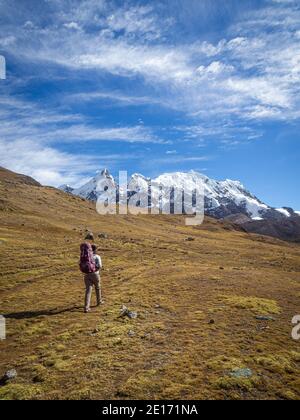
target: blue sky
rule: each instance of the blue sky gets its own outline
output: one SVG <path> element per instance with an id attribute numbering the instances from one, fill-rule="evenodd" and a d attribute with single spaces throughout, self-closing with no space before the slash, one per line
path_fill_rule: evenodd
<path id="1" fill-rule="evenodd" d="M 66 182 L 77 187 L 102 168 L 107 166 L 115 175 L 119 169 L 154 177 L 163 172 L 197 170 L 214 179 L 237 179 L 260 198 L 275 207 L 290 206 L 300 211 L 299 181 L 300 169 L 300 2 L 292 0 L 157 0 L 146 1 L 68 0 L 0 0 L 0 53 L 7 61 L 7 80 L 0 80 L 0 165 L 33 176 L 42 183 L 57 186 Z"/>

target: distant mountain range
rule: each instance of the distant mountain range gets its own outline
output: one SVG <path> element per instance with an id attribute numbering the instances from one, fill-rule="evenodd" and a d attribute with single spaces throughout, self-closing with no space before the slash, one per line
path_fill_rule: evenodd
<path id="1" fill-rule="evenodd" d="M 300 212 L 294 210 L 288 207 L 274 208 L 266 204 L 249 191 L 238 181 L 227 180 L 223 181 L 217 181 L 197 172 L 192 171 L 188 173 L 177 172 L 163 174 L 151 181 L 151 193 L 152 201 L 147 204 L 152 207 L 159 206 L 160 186 L 171 190 L 175 188 L 185 188 L 186 196 L 190 198 L 190 203 L 192 203 L 192 196 L 196 185 L 204 184 L 205 204 L 205 215 L 220 219 L 224 219 L 240 226 L 247 231 L 276 237 L 281 239 L 295 241 L 300 241 Z M 108 170 L 104 169 L 82 187 L 75 189 L 65 184 L 59 188 L 67 193 L 76 195 L 91 201 L 97 201 L 103 194 L 104 185 L 109 185 L 118 190 L 118 184 Z M 149 190 L 149 179 L 140 174 L 133 174 L 128 182 L 127 189 L 127 199 L 134 197 L 137 193 L 142 192 L 148 194 Z M 169 206 L 169 202 L 163 202 L 160 206 Z"/>
<path id="2" fill-rule="evenodd" d="M 170 189 L 176 188 L 181 190 L 184 186 L 187 197 L 192 195 L 196 185 L 204 185 L 205 203 L 205 213 L 210 216 L 220 219 L 227 218 L 234 216 L 240 216 L 235 220 L 243 223 L 251 221 L 272 220 L 285 220 L 288 218 L 300 216 L 300 212 L 295 212 L 293 209 L 286 207 L 276 209 L 271 207 L 264 203 L 249 191 L 238 181 L 227 180 L 223 181 L 216 181 L 194 171 L 187 173 L 176 172 L 174 173 L 166 173 L 151 181 L 151 192 L 154 204 L 159 202 L 160 186 Z M 107 184 L 118 189 L 118 184 L 106 168 L 99 173 L 87 183 L 79 188 L 75 189 L 65 184 L 59 188 L 68 193 L 74 194 L 91 201 L 95 201 L 102 196 L 101 186 Z M 128 182 L 128 197 L 133 197 L 136 193 L 141 192 L 148 194 L 150 179 L 147 178 L 140 174 L 133 174 Z"/>

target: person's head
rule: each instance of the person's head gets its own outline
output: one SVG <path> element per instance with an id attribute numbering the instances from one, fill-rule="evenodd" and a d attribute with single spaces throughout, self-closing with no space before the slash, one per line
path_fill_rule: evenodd
<path id="1" fill-rule="evenodd" d="M 93 253 L 96 254 L 97 252 L 97 247 L 94 243 L 92 246 Z"/>
<path id="2" fill-rule="evenodd" d="M 85 240 L 92 243 L 93 241 L 94 243 L 94 237 L 93 233 L 90 232 L 86 235 Z"/>

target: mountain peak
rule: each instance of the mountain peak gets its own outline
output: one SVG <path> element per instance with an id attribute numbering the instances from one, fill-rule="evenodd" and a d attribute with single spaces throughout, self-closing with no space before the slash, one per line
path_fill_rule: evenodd
<path id="1" fill-rule="evenodd" d="M 110 177 L 110 173 L 108 169 L 106 168 L 101 171 L 101 176 Z"/>
<path id="2" fill-rule="evenodd" d="M 217 181 L 195 171 L 181 172 L 166 173 L 162 174 L 153 180 L 151 189 L 152 201 L 158 203 L 161 192 L 158 186 L 162 186 L 168 189 L 176 188 L 180 189 L 184 188 L 187 195 L 191 196 L 196 188 L 200 191 L 204 185 L 205 214 L 220 219 L 236 215 L 243 215 L 253 220 L 284 220 L 292 216 L 299 216 L 299 214 L 288 208 L 275 209 L 265 204 L 245 188 L 243 184 L 239 181 L 227 179 L 224 181 Z M 61 189 L 92 201 L 97 201 L 101 196 L 101 192 L 97 188 L 100 183 L 109 181 L 113 187 L 117 187 L 117 184 L 106 167 L 87 183 L 80 188 L 74 190 L 69 186 L 63 186 Z M 150 179 L 139 173 L 135 173 L 128 181 L 128 187 L 132 194 L 144 191 L 147 195 L 149 191 L 149 181 Z"/>
<path id="3" fill-rule="evenodd" d="M 67 193 L 72 194 L 74 190 L 75 189 L 70 186 L 70 185 L 64 184 L 60 186 L 59 189 Z"/>
<path id="4" fill-rule="evenodd" d="M 104 170 L 97 171 L 96 176 L 95 175 L 94 179 L 97 180 L 104 178 L 111 178 L 111 175 L 108 169 L 106 168 L 102 169 Z"/>
<path id="5" fill-rule="evenodd" d="M 146 177 L 143 175 L 139 173 L 134 173 L 131 177 L 132 180 L 136 180 L 140 179 L 148 182 L 149 181 L 152 179 Z"/>
<path id="6" fill-rule="evenodd" d="M 221 182 L 225 185 L 228 185 L 230 187 L 237 187 L 243 189 L 245 189 L 244 185 L 239 181 L 235 180 L 227 179 L 224 181 Z"/>

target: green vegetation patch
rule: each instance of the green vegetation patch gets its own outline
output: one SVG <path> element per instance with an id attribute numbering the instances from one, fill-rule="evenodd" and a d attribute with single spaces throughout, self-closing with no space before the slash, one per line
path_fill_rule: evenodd
<path id="1" fill-rule="evenodd" d="M 139 372 L 127 380 L 127 381 L 121 388 L 118 393 L 121 397 L 131 397 L 137 399 L 149 398 L 159 394 L 166 388 L 166 384 L 163 384 L 159 379 L 156 370 L 152 369 Z"/>
<path id="2" fill-rule="evenodd" d="M 0 388 L 0 400 L 28 400 L 37 398 L 41 391 L 40 387 L 34 385 L 16 384 L 9 384 L 5 386 Z"/>
<path id="3" fill-rule="evenodd" d="M 206 365 L 210 369 L 218 372 L 227 371 L 232 371 L 237 369 L 241 369 L 245 367 L 245 365 L 243 361 L 232 357 L 222 356 L 218 356 L 208 361 Z"/>
<path id="4" fill-rule="evenodd" d="M 228 296 L 224 295 L 219 297 L 226 303 L 235 308 L 240 309 L 244 309 L 249 310 L 255 314 L 265 315 L 274 314 L 280 314 L 281 309 L 276 301 L 274 300 L 267 299 L 255 297 L 248 297 L 232 295 Z"/>
<path id="5" fill-rule="evenodd" d="M 270 354 L 268 355 L 256 358 L 256 362 L 270 372 L 282 374 L 285 373 L 293 373 L 295 372 L 295 368 L 292 361 L 290 357 L 277 354 Z"/>
<path id="6" fill-rule="evenodd" d="M 259 381 L 258 377 L 255 376 L 251 378 L 237 378 L 228 376 L 224 376 L 214 381 L 214 385 L 218 388 L 226 390 L 239 389 L 245 391 L 250 391 L 252 390 L 259 385 Z"/>

